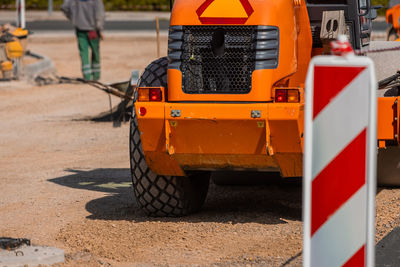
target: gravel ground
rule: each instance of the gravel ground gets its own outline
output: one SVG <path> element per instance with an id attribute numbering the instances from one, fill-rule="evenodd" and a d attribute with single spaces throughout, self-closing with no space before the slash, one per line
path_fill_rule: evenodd
<path id="1" fill-rule="evenodd" d="M 108 98 L 104 93 L 90 87 L 77 85 L 58 85 L 38 87 L 22 82 L 0 85 L 0 236 L 23 237 L 30 238 L 34 244 L 56 246 L 65 250 L 67 254 L 65 266 L 189 266 L 301 266 L 302 237 L 301 206 L 301 186 L 299 182 L 284 183 L 275 177 L 262 185 L 221 187 L 212 184 L 203 210 L 198 214 L 178 219 L 149 219 L 141 213 L 132 197 L 129 169 L 128 143 L 129 125 L 125 124 L 114 128 L 112 122 L 96 123 L 87 119 L 109 109 Z M 155 56 L 156 48 L 153 37 L 137 38 L 119 40 L 106 38 L 102 45 L 103 81 L 109 82 L 128 79 L 131 69 L 143 69 Z M 78 53 L 74 40 L 47 38 L 43 39 L 37 38 L 29 45 L 32 51 L 49 56 L 54 60 L 60 74 L 70 76 L 80 76 Z M 376 241 L 380 242 L 399 226 L 400 189 L 379 188 L 377 195 Z M 166 38 L 162 37 L 162 51 L 166 51 Z M 119 101 L 113 97 L 113 104 Z"/>

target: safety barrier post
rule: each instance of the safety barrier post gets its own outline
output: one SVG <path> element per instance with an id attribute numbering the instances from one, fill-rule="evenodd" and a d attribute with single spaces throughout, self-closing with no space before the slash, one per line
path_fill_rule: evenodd
<path id="1" fill-rule="evenodd" d="M 304 177 L 303 195 L 304 243 L 303 263 L 305 267 L 374 266 L 374 229 L 376 181 L 376 107 L 377 103 L 376 94 L 377 87 L 373 62 L 369 58 L 356 56 L 345 38 L 341 37 L 339 41 L 333 43 L 331 49 L 336 56 L 320 56 L 313 58 L 310 64 L 306 84 Z"/>
<path id="2" fill-rule="evenodd" d="M 18 0 L 16 1 L 17 19 L 17 27 L 26 28 L 25 11 L 25 0 Z"/>
<path id="3" fill-rule="evenodd" d="M 48 0 L 48 15 L 51 16 L 53 12 L 53 0 Z"/>

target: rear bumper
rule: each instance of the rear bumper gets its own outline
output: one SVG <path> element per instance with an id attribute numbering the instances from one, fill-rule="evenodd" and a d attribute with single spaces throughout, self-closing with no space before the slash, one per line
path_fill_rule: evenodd
<path id="1" fill-rule="evenodd" d="M 138 119 L 139 128 L 142 134 L 141 139 L 147 163 L 154 172 L 165 175 L 184 175 L 186 170 L 215 170 L 219 169 L 236 170 L 280 170 L 284 177 L 302 176 L 303 119 L 304 106 L 299 104 L 255 103 L 248 104 L 206 103 L 165 103 L 137 102 L 135 107 Z M 138 110 L 142 107 L 146 108 L 147 112 L 144 116 L 139 115 Z"/>

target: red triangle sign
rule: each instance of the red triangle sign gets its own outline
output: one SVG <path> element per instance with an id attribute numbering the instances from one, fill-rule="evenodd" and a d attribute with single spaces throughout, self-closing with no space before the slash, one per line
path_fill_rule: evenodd
<path id="1" fill-rule="evenodd" d="M 245 24 L 249 17 L 253 14 L 254 10 L 250 4 L 248 0 L 206 0 L 196 11 L 200 21 L 203 24 Z"/>

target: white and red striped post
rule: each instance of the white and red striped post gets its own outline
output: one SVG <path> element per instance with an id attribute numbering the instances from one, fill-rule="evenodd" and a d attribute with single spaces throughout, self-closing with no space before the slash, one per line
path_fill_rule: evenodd
<path id="1" fill-rule="evenodd" d="M 342 50 L 346 55 L 336 56 L 321 56 L 313 58 L 310 64 L 306 85 L 304 179 L 303 203 L 304 237 L 303 263 L 305 267 L 374 266 L 374 230 L 376 178 L 376 95 L 377 86 L 373 62 L 369 58 L 356 56 L 350 51 L 346 51 L 348 47 Z M 335 54 L 340 54 L 342 42 L 331 47 Z"/>
<path id="2" fill-rule="evenodd" d="M 22 29 L 26 28 L 25 11 L 25 0 L 16 0 L 16 4 L 17 18 L 17 27 L 24 28 Z"/>

